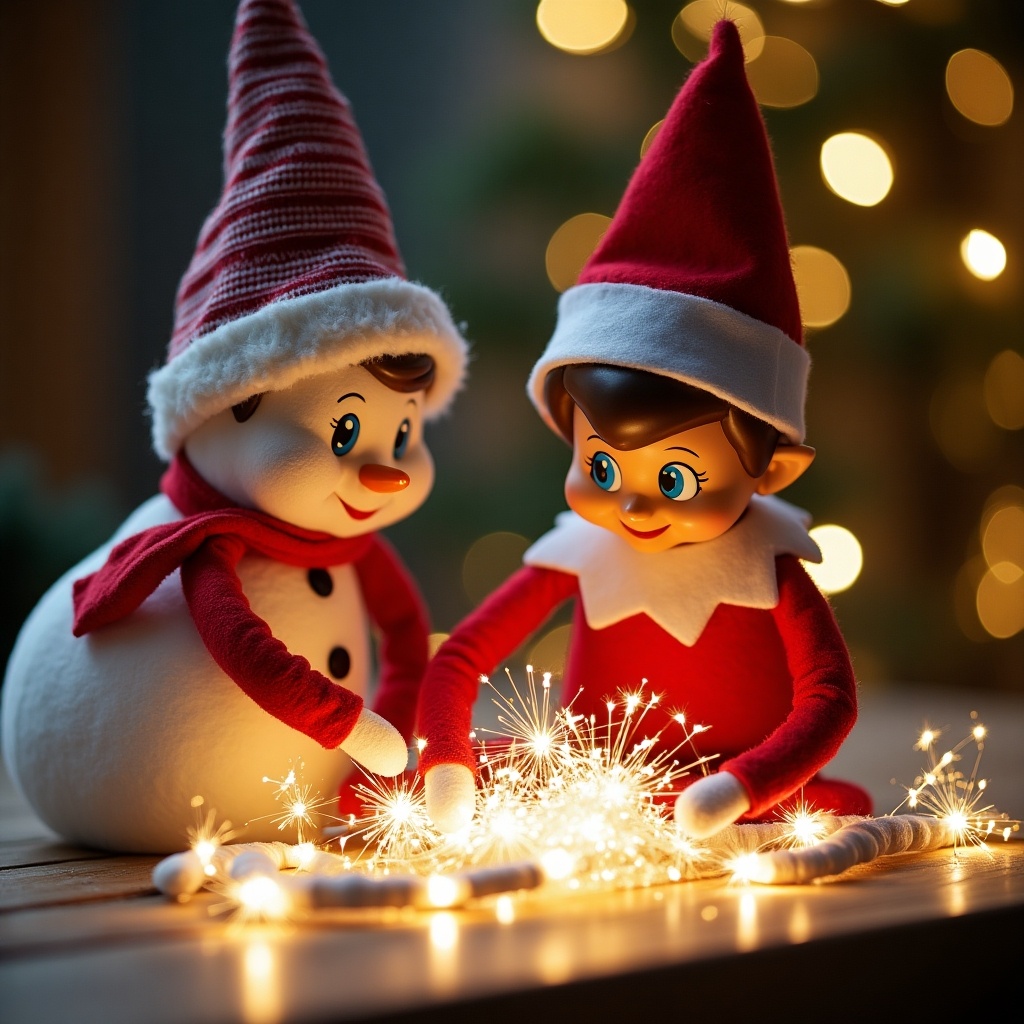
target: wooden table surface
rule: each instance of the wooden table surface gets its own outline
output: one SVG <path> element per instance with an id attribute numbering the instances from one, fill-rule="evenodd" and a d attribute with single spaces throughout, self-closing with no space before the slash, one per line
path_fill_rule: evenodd
<path id="1" fill-rule="evenodd" d="M 210 914 L 217 897 L 205 893 L 182 905 L 164 900 L 151 887 L 152 857 L 116 856 L 65 846 L 32 816 L 5 778 L 0 793 L 0 1016 L 5 1022 L 166 1022 L 393 1019 L 428 1021 L 481 1015 L 484 1021 L 514 1019 L 531 1012 L 543 1019 L 637 1019 L 664 1010 L 716 1020 L 942 1020 L 957 1012 L 1009 1012 L 1019 999 L 1024 958 L 1024 841 L 996 842 L 954 857 L 951 851 L 890 858 L 808 886 L 744 887 L 712 879 L 638 891 L 554 900 L 515 900 L 511 917 L 491 904 L 455 912 L 375 911 L 322 913 L 283 928 L 240 927 Z M 1006 770 L 1018 771 L 1024 721 L 1019 703 L 998 710 Z M 879 730 L 917 712 L 890 695 L 862 719 L 880 714 Z M 1020 815 L 1024 773 L 999 780 L 1004 809 Z"/>

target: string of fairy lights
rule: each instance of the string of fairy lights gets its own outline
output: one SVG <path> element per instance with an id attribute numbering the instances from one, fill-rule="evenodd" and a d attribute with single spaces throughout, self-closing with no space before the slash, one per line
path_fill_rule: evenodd
<path id="1" fill-rule="evenodd" d="M 952 848 L 954 859 L 994 838 L 1008 839 L 1020 826 L 988 801 L 988 781 L 979 772 L 988 729 L 976 717 L 967 736 L 939 754 L 940 729 L 925 727 L 914 746 L 927 760 L 893 814 L 882 818 L 842 817 L 799 803 L 773 823 L 733 825 L 708 840 L 692 841 L 679 830 L 670 810 L 683 778 L 715 761 L 708 740 L 713 730 L 663 706 L 645 682 L 608 700 L 604 717 L 579 715 L 553 698 L 551 675 L 527 669 L 527 684 L 492 689 L 499 728 L 476 730 L 481 775 L 473 821 L 456 835 L 437 832 L 426 811 L 421 781 L 416 774 L 388 781 L 369 776 L 359 785 L 364 811 L 342 822 L 331 814 L 333 799 L 324 799 L 301 777 L 301 766 L 292 766 L 282 779 L 268 779 L 268 816 L 282 833 L 282 842 L 232 842 L 239 835 L 197 796 L 195 825 L 188 831 L 189 849 L 162 860 L 154 870 L 154 884 L 168 896 L 186 900 L 204 888 L 218 895 L 210 911 L 230 913 L 240 923 L 287 920 L 323 910 L 344 911 L 402 907 L 436 911 L 491 900 L 500 919 L 514 919 L 513 899 L 559 899 L 602 891 L 646 888 L 700 878 L 767 884 L 802 882 L 833 875 L 886 854 Z"/>

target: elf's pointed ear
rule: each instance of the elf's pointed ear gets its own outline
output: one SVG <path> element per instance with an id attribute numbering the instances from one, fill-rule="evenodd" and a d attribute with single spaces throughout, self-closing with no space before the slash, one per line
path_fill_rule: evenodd
<path id="1" fill-rule="evenodd" d="M 814 449 L 805 445 L 778 445 L 767 469 L 758 482 L 757 493 L 767 495 L 779 492 L 799 478 L 811 464 L 816 454 Z"/>

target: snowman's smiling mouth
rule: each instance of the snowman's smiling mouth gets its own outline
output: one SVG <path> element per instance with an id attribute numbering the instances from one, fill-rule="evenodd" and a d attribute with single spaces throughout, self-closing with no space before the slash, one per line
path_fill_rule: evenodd
<path id="1" fill-rule="evenodd" d="M 362 511 L 355 508 L 350 505 L 339 496 L 338 499 L 349 516 L 356 520 L 366 520 L 377 513 L 380 509 L 374 509 L 367 511 Z"/>

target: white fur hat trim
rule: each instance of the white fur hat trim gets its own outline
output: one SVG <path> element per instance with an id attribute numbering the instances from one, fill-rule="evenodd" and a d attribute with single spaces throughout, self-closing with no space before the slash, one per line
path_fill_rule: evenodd
<path id="1" fill-rule="evenodd" d="M 717 302 L 688 294 L 623 283 L 596 283 L 573 286 L 560 297 L 556 327 L 546 349 L 534 367 L 527 386 L 529 397 L 548 426 L 558 432 L 543 398 L 544 381 L 550 371 L 560 366 L 585 363 L 604 363 L 648 371 L 671 377 L 713 393 L 752 415 L 775 426 L 790 443 L 802 443 L 805 435 L 804 406 L 810 362 L 807 351 L 781 330 Z"/>
<path id="2" fill-rule="evenodd" d="M 207 419 L 256 393 L 287 388 L 300 379 L 335 368 L 355 365 L 375 356 L 425 353 L 435 358 L 435 378 L 424 403 L 428 419 L 443 413 L 464 381 L 469 347 L 456 327 L 444 302 L 431 289 L 396 277 L 340 285 L 330 289 L 272 303 L 194 340 L 182 353 L 149 375 L 147 396 L 153 418 L 152 435 L 155 452 L 165 460 L 171 459 L 188 435 Z"/>

